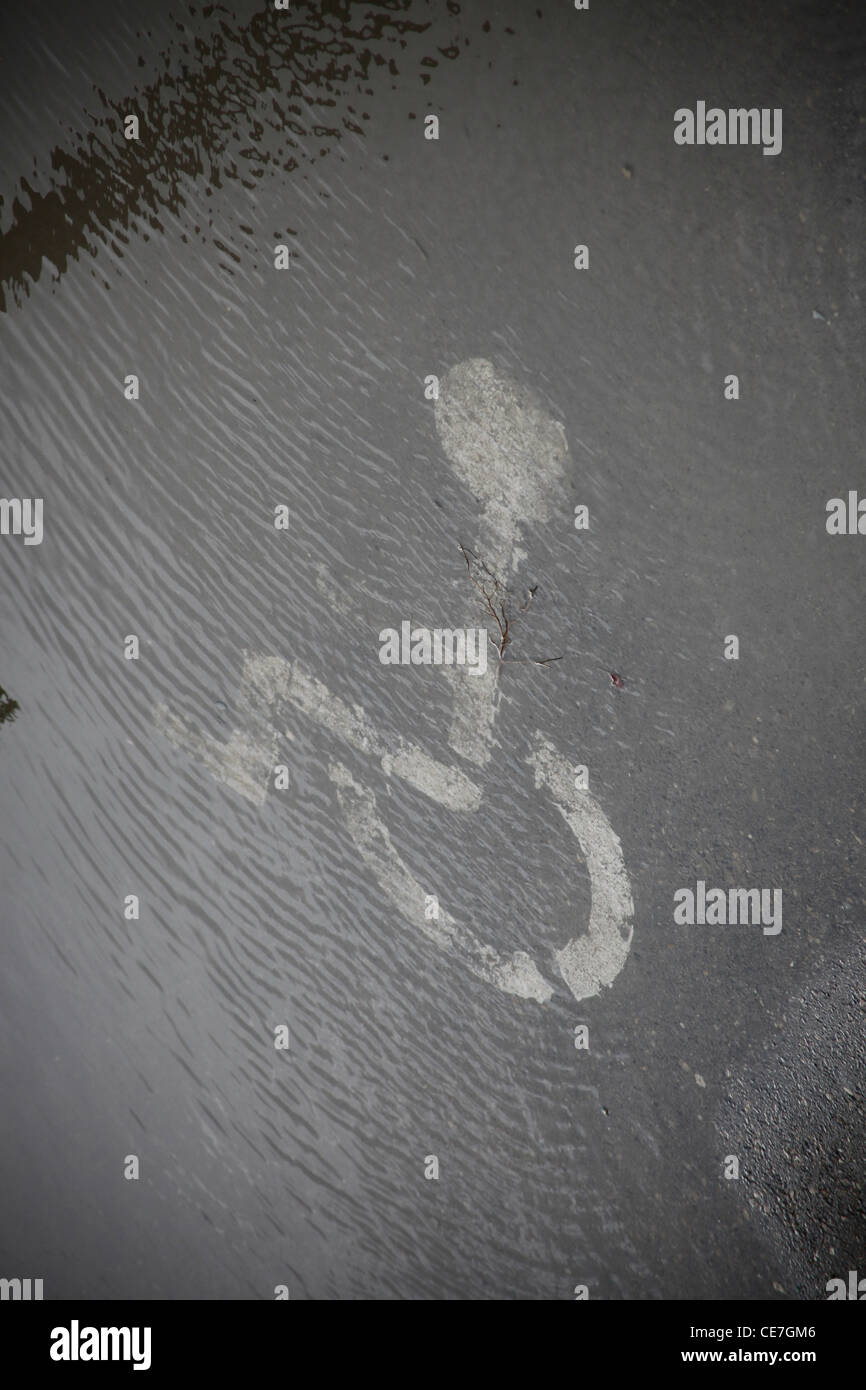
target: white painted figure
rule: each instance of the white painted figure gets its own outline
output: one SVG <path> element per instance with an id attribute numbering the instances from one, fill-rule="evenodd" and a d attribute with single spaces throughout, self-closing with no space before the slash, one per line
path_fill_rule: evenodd
<path id="1" fill-rule="evenodd" d="M 456 366 L 443 377 L 434 407 L 438 436 L 451 466 L 483 504 L 475 549 L 506 584 L 525 556 L 519 545 L 522 522 L 549 520 L 553 491 L 563 480 L 568 446 L 563 426 L 551 418 L 533 395 L 482 359 L 471 359 Z M 255 803 L 264 803 L 278 745 L 277 712 L 287 703 L 330 731 L 338 741 L 370 755 L 386 778 L 397 776 L 442 806 L 469 815 L 479 812 L 484 788 L 458 766 L 442 763 L 405 739 L 380 733 L 360 707 L 349 707 L 299 662 L 246 652 L 238 703 L 245 725 L 233 731 L 227 744 L 194 734 L 162 704 L 155 712 L 156 724 L 170 740 L 196 756 L 212 774 Z M 526 759 L 538 790 L 549 796 L 575 837 L 589 871 L 592 897 L 589 924 L 552 955 L 557 970 L 576 1001 L 595 996 L 613 983 L 625 964 L 633 937 L 633 900 L 619 839 L 577 769 L 541 732 L 536 732 Z M 437 915 L 426 911 L 429 895 L 401 859 L 370 786 L 359 783 L 335 757 L 328 770 L 346 827 L 364 864 L 401 917 L 438 947 L 457 956 L 473 974 L 512 996 L 546 1003 L 555 990 L 527 950 L 503 955 L 440 906 Z M 448 744 L 465 761 L 482 771 L 490 760 L 498 697 L 497 662 L 482 673 L 446 667 L 455 698 Z"/>

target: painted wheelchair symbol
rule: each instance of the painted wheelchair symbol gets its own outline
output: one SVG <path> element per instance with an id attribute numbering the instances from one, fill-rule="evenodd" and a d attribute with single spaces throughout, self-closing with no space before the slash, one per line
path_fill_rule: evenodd
<path id="1" fill-rule="evenodd" d="M 436 404 L 436 422 L 442 446 L 454 469 L 483 504 L 478 551 L 493 560 L 492 568 L 506 575 L 518 566 L 521 521 L 546 518 L 553 484 L 561 480 L 567 445 L 563 430 L 528 392 L 479 358 L 454 367 L 445 377 Z M 471 816 L 482 804 L 483 788 L 460 767 L 438 761 L 402 738 L 390 739 L 379 732 L 362 709 L 345 704 L 300 663 L 246 652 L 239 701 L 246 727 L 234 730 L 227 744 L 193 734 L 163 705 L 156 710 L 156 723 L 171 740 L 194 754 L 209 770 L 253 800 L 262 801 L 276 759 L 279 737 L 274 721 L 277 711 L 289 704 L 331 732 L 340 742 L 376 759 L 385 778 L 399 777 L 441 805 Z M 591 882 L 591 910 L 587 928 L 552 954 L 558 973 L 577 1001 L 594 996 L 613 983 L 626 962 L 633 934 L 633 900 L 620 842 L 598 802 L 589 791 L 576 786 L 576 769 L 539 730 L 526 760 L 534 775 L 535 787 L 548 795 L 572 832 L 585 859 Z M 328 769 L 345 826 L 362 861 L 400 916 L 437 946 L 461 960 L 469 971 L 508 994 L 547 1003 L 555 990 L 526 950 L 504 955 L 442 909 L 434 919 L 425 910 L 429 895 L 399 856 L 373 790 L 358 782 L 341 762 L 333 758 Z M 448 745 L 479 771 L 489 760 L 499 692 L 494 663 L 484 676 L 454 673 L 454 707 Z"/>

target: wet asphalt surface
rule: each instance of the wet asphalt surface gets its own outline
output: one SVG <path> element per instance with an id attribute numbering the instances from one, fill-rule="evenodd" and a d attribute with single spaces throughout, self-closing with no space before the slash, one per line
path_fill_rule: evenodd
<path id="1" fill-rule="evenodd" d="M 13 3 L 4 7 L 0 233 L 3 495 L 45 498 L 44 543 L 0 538 L 0 682 L 21 708 L 0 730 L 2 981 L 0 985 L 0 1275 L 44 1278 L 46 1297 L 267 1299 L 283 1283 L 297 1299 L 570 1299 L 579 1283 L 596 1299 L 822 1299 L 828 1280 L 864 1266 L 863 536 L 828 536 L 825 503 L 863 483 L 864 25 L 855 5 L 542 4 L 293 4 L 289 17 L 254 7 Z M 635 905 L 632 950 L 612 987 L 578 1003 L 560 981 L 547 1005 L 503 995 L 404 924 L 358 857 L 328 780 L 334 737 L 301 713 L 279 710 L 279 748 L 291 786 L 256 805 L 165 736 L 154 713 L 161 704 L 213 745 L 254 730 L 241 696 L 244 651 L 303 662 L 336 696 L 447 764 L 453 688 L 438 671 L 382 667 L 377 634 L 387 625 L 481 622 L 457 545 L 476 541 L 480 501 L 447 462 L 423 379 L 478 357 L 532 392 L 569 441 L 563 481 L 546 520 L 525 520 L 517 590 L 538 586 L 514 652 L 564 655 L 556 665 L 505 670 L 481 811 L 461 817 L 340 748 L 353 777 L 376 789 L 400 852 L 419 880 L 498 949 L 530 949 L 545 961 L 589 917 L 590 878 L 560 817 L 535 791 L 525 758 L 536 729 L 589 771 L 592 789 L 620 840 Z M 697 102 L 784 109 L 784 149 L 677 147 L 672 113 Z M 784 928 L 676 925 L 673 893 L 702 879 L 710 886 L 782 888 Z M 143 116 L 140 142 L 122 138 L 130 109 Z M 125 373 L 141 376 L 141 401 L 123 400 Z M 290 246 L 291 270 L 273 269 L 273 245 Z M 726 374 L 740 376 L 740 400 L 723 399 Z M 270 520 L 279 502 L 292 514 L 285 535 Z M 122 659 L 129 633 L 142 641 L 138 663 Z M 574 245 L 589 246 L 589 270 L 573 269 Z M 439 141 L 423 139 L 426 114 L 439 115 Z M 140 920 L 123 919 L 129 893 L 141 896 Z M 739 661 L 722 657 L 727 634 L 740 637 Z M 291 1029 L 287 1054 L 272 1046 L 278 1024 Z M 424 1181 L 426 1155 L 440 1159 L 439 1181 Z M 574 530 L 577 504 L 589 506 L 589 531 Z"/>

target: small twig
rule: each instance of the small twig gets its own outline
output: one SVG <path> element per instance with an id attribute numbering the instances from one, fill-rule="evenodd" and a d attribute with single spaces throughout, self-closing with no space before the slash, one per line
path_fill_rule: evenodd
<path id="1" fill-rule="evenodd" d="M 546 658 L 526 657 L 520 658 L 514 657 L 510 658 L 509 664 L 515 664 L 522 663 L 527 664 L 546 665 L 563 659 L 564 654 Z"/>
<path id="2" fill-rule="evenodd" d="M 500 635 L 498 646 L 494 639 L 490 639 L 497 649 L 499 661 L 501 665 L 505 648 L 509 641 L 509 620 L 503 599 L 499 599 L 500 611 L 496 609 L 494 598 L 475 577 L 472 571 L 469 557 L 470 553 L 494 582 L 494 592 L 503 591 L 504 587 L 484 562 L 460 544 L 470 580 L 474 586 L 483 596 L 487 610 L 494 619 Z"/>
<path id="3" fill-rule="evenodd" d="M 508 590 L 482 558 L 459 543 L 459 547 L 463 555 L 470 581 L 483 598 L 486 610 L 494 620 L 499 634 L 498 641 L 488 633 L 488 639 L 497 651 L 498 661 L 497 675 L 504 661 L 505 650 L 512 639 L 511 622 L 506 605 Z M 545 658 L 511 658 L 511 660 L 530 664 L 545 665 L 560 660 L 561 656 Z M 473 571 L 472 561 L 492 582 L 494 592 L 490 593 Z M 527 611 L 537 590 L 538 584 L 528 589 L 528 600 L 517 610 L 522 614 Z"/>

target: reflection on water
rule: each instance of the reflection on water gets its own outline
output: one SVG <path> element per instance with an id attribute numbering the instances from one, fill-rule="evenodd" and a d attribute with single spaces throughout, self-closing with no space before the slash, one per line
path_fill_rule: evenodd
<path id="1" fill-rule="evenodd" d="M 0 725 L 7 721 L 12 722 L 20 708 L 19 702 L 9 696 L 4 689 L 0 686 Z"/>
<path id="2" fill-rule="evenodd" d="M 12 208 L 12 222 L 0 239 L 0 310 L 28 294 L 28 280 L 38 281 L 46 258 L 61 276 L 82 250 L 96 256 L 99 241 L 121 256 L 132 234 L 149 239 L 149 230 L 162 231 L 159 212 L 177 216 L 187 205 L 184 189 L 203 181 L 207 196 L 231 179 L 252 190 L 266 173 L 273 177 L 326 156 L 347 131 L 362 136 L 374 71 L 390 78 L 398 76 L 397 56 L 407 46 L 406 34 L 424 32 L 431 25 L 406 18 L 414 0 L 386 0 L 358 5 L 354 0 L 293 0 L 290 12 L 267 9 L 242 26 L 225 6 L 187 7 L 195 25 L 177 23 L 183 35 L 170 59 L 177 72 L 166 70 L 157 80 L 117 102 L 98 92 L 99 111 L 86 113 L 90 128 L 74 148 L 53 148 L 49 160 L 57 176 L 49 192 L 40 194 L 23 175 Z M 193 223 L 193 233 L 211 242 L 233 263 L 240 258 L 207 228 Z M 123 122 L 130 113 L 139 117 L 140 139 L 125 139 Z M 439 60 L 426 55 L 419 78 L 426 85 Z M 460 50 L 453 43 L 437 52 L 455 58 Z"/>

